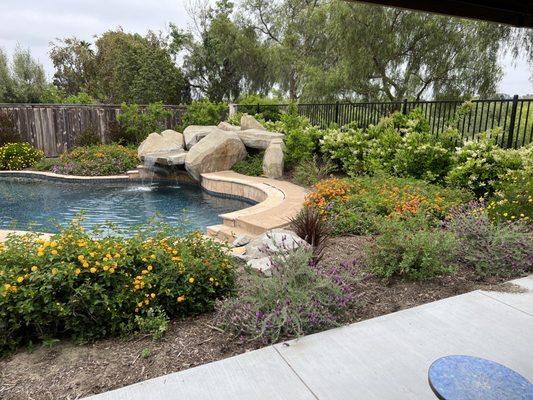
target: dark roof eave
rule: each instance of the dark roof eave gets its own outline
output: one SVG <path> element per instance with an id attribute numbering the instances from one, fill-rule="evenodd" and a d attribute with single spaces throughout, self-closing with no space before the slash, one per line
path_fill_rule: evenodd
<path id="1" fill-rule="evenodd" d="M 522 0 L 476 0 L 447 0 L 431 1 L 409 0 L 347 0 L 350 1 L 359 1 L 369 3 L 435 13 L 499 23 L 520 27 L 533 28 L 533 2 Z"/>

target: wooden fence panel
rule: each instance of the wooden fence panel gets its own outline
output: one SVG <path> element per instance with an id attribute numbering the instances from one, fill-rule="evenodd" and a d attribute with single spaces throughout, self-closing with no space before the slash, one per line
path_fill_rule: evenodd
<path id="1" fill-rule="evenodd" d="M 94 127 L 102 142 L 108 142 L 110 125 L 117 120 L 117 116 L 121 113 L 120 105 L 69 105 L 47 104 L 0 104 L 0 113 L 9 113 L 14 119 L 17 131 L 24 141 L 29 142 L 36 147 L 44 151 L 47 157 L 56 157 L 73 147 L 77 136 L 90 127 Z M 186 106 L 175 106 L 169 105 L 164 107 L 172 113 L 166 120 L 166 128 L 175 129 L 181 122 L 183 114 L 186 110 Z"/>

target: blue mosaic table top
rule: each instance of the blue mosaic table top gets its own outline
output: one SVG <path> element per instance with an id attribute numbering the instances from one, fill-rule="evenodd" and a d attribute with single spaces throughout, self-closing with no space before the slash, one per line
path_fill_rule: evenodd
<path id="1" fill-rule="evenodd" d="M 500 364 L 485 359 L 462 355 L 452 355 L 438 359 L 430 366 L 428 377 L 431 388 L 438 398 L 444 400 L 533 400 L 533 386 L 526 378 L 514 371 Z"/>

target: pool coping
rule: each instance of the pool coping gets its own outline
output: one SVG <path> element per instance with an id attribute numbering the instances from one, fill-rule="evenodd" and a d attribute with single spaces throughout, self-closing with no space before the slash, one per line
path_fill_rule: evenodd
<path id="1" fill-rule="evenodd" d="M 246 201 L 258 203 L 244 209 L 218 215 L 224 221 L 221 225 L 207 226 L 206 231 L 207 235 L 218 239 L 228 241 L 240 235 L 254 237 L 272 229 L 285 227 L 290 224 L 290 219 L 296 215 L 303 206 L 307 191 L 303 188 L 289 182 L 260 177 L 253 177 L 240 174 L 233 171 L 220 171 L 201 174 L 200 187 L 206 192 L 225 197 L 242 199 Z M 135 171 L 130 171 L 124 175 L 100 176 L 79 176 L 63 175 L 49 172 L 25 170 L 21 171 L 0 171 L 0 177 L 23 178 L 35 179 L 52 181 L 96 183 L 129 182 L 140 181 Z M 12 230 L 0 230 L 0 243 L 4 240 L 8 232 L 23 233 L 28 231 Z"/>

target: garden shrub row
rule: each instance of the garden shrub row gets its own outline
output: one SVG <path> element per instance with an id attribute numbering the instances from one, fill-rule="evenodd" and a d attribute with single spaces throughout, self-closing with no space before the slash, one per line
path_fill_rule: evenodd
<path id="1" fill-rule="evenodd" d="M 153 325 L 153 318 L 157 322 L 154 331 L 168 318 L 211 310 L 216 299 L 231 294 L 234 289 L 235 275 L 232 261 L 226 254 L 222 246 L 204 238 L 199 232 L 179 236 L 169 228 L 155 223 L 139 230 L 126 237 L 122 235 L 101 235 L 97 229 L 89 236 L 76 220 L 70 225 L 46 240 L 39 239 L 37 235 L 11 236 L 0 247 L 0 354 L 25 343 L 50 338 L 71 337 L 77 340 L 91 340 L 112 335 L 119 335 Z"/>

